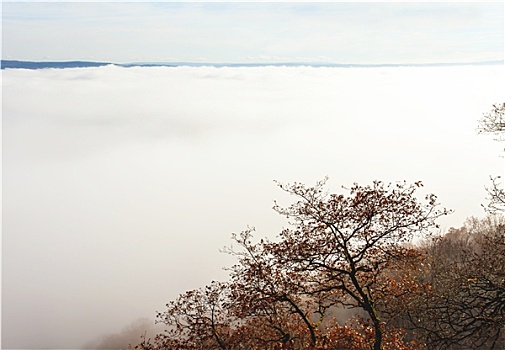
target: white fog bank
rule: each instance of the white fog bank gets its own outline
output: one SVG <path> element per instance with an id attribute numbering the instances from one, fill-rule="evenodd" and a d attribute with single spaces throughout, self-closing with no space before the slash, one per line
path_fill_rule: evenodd
<path id="1" fill-rule="evenodd" d="M 97 68 L 53 70 L 2 70 L 3 100 L 3 225 L 2 348 L 77 348 L 103 334 L 114 333 L 140 317 L 154 318 L 156 311 L 162 311 L 166 302 L 188 289 L 200 287 L 215 279 L 227 278 L 222 268 L 234 262 L 218 250 L 230 243 L 230 234 L 255 225 L 258 236 L 274 237 L 286 222 L 271 209 L 274 199 L 290 202 L 272 181 L 313 183 L 328 175 L 330 188 L 339 192 L 341 186 L 374 181 L 423 180 L 426 190 L 437 194 L 440 202 L 456 212 L 441 222 L 443 228 L 462 225 L 467 216 L 481 216 L 489 175 L 504 175 L 503 145 L 476 133 L 477 120 L 495 104 L 505 100 L 505 67 L 489 66 L 366 68 L 259 67 L 255 68 L 168 67 L 150 68 L 123 68 L 112 66 Z"/>

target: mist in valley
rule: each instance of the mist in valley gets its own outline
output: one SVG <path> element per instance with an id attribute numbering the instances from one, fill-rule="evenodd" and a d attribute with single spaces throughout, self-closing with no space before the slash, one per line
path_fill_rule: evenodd
<path id="1" fill-rule="evenodd" d="M 489 137 L 476 134 L 477 120 L 494 104 L 503 100 L 504 65 L 437 67 L 341 68 L 287 67 L 188 67 L 126 68 L 111 66 L 77 69 L 3 70 L 3 225 L 2 348 L 121 348 L 143 335 L 156 333 L 155 314 L 180 293 L 228 277 L 223 268 L 235 262 L 219 249 L 230 244 L 230 234 L 255 225 L 258 236 L 274 238 L 288 223 L 271 209 L 275 199 L 284 204 L 289 200 L 273 181 L 313 183 L 328 175 L 330 188 L 374 181 L 422 180 L 427 191 L 437 194 L 439 202 L 456 212 L 440 221 L 442 230 L 460 226 L 468 216 L 482 215 L 489 175 L 503 173 L 502 148 Z"/>

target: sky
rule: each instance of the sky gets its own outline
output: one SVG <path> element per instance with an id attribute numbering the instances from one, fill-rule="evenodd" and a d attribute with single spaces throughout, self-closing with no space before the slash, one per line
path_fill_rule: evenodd
<path id="1" fill-rule="evenodd" d="M 140 62 L 321 62 L 367 64 L 388 63 L 415 63 L 466 62 L 503 60 L 504 45 L 503 26 L 504 2 L 432 2 L 428 3 L 400 2 L 325 2 L 321 3 L 303 2 L 255 2 L 251 3 L 221 2 L 20 2 L 2 1 L 2 58 L 33 61 L 88 60 L 120 63 Z"/>
<path id="2" fill-rule="evenodd" d="M 504 64 L 431 67 L 335 68 L 319 67 L 112 67 L 2 71 L 2 349 L 75 349 L 104 335 L 117 333 L 140 318 L 153 319 L 167 302 L 183 292 L 228 277 L 223 268 L 235 262 L 219 250 L 231 244 L 231 234 L 255 226 L 256 236 L 274 239 L 287 222 L 272 210 L 274 199 L 287 206 L 293 200 L 277 187 L 274 180 L 287 183 L 296 181 L 311 185 L 328 175 L 328 190 L 339 192 L 355 183 L 368 184 L 374 180 L 424 182 L 423 192 L 436 194 L 441 205 L 455 212 L 439 221 L 442 231 L 461 226 L 469 216 L 482 217 L 489 176 L 504 174 L 503 144 L 476 132 L 477 120 L 504 97 L 505 68 Z M 434 63 L 503 60 L 503 3 L 315 3 L 35 3 L 2 2 L 2 58 L 24 60 L 89 60 L 113 62 L 320 62 L 373 64 L 388 63 Z"/>

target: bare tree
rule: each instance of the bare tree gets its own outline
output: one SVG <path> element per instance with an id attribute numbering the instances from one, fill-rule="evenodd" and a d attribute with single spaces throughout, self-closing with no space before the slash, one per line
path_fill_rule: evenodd
<path id="1" fill-rule="evenodd" d="M 484 113 L 482 118 L 479 120 L 479 124 L 477 130 L 480 133 L 493 134 L 497 136 L 500 141 L 504 140 L 502 135 L 505 131 L 505 103 L 500 104 L 494 104 L 490 112 Z"/>
<path id="2" fill-rule="evenodd" d="M 427 288 L 422 290 L 415 308 L 408 314 L 413 325 L 425 335 L 428 346 L 433 349 L 502 349 L 505 344 L 505 228 L 503 220 L 489 217 L 482 220 L 470 219 L 465 227 L 457 230 L 453 229 L 449 233 L 430 244 L 427 249 L 429 257 L 426 266 L 428 280 Z"/>
<path id="3" fill-rule="evenodd" d="M 479 121 L 477 131 L 481 134 L 490 134 L 495 135 L 497 141 L 504 141 L 505 139 L 504 135 L 505 131 L 505 103 L 500 104 L 495 104 L 489 112 L 485 113 Z M 501 176 L 491 176 L 491 185 L 485 188 L 488 194 L 488 205 L 483 207 L 488 213 L 493 214 L 505 211 L 505 191 L 503 187 L 500 183 Z"/>

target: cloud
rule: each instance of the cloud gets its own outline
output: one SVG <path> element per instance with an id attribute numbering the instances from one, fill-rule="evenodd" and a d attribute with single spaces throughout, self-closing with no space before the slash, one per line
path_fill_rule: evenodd
<path id="1" fill-rule="evenodd" d="M 274 199 L 289 203 L 272 181 L 313 183 L 327 175 L 336 192 L 343 185 L 373 181 L 422 180 L 444 205 L 457 211 L 443 225 L 460 225 L 468 215 L 479 215 L 488 175 L 502 172 L 499 145 L 475 132 L 476 120 L 503 97 L 503 66 L 476 66 L 417 68 L 322 68 L 298 67 L 221 68 L 203 67 L 150 68 L 107 67 L 57 70 L 2 70 L 3 98 L 3 227 L 2 240 L 3 276 L 2 305 L 3 348 L 76 347 L 100 334 L 115 333 L 125 320 L 152 316 L 180 292 L 207 284 L 210 280 L 227 278 L 221 267 L 231 265 L 231 258 L 218 250 L 229 243 L 230 234 L 254 224 L 259 235 L 274 238 L 286 222 L 271 210 Z"/>

